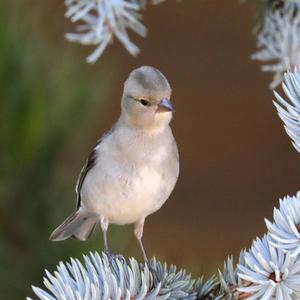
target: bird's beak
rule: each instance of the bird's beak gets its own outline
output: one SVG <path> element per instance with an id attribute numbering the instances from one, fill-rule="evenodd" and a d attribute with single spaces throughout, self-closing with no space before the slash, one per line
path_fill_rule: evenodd
<path id="1" fill-rule="evenodd" d="M 162 99 L 158 105 L 157 113 L 158 112 L 175 112 L 175 108 L 171 101 L 169 99 L 165 98 L 163 99 Z"/>

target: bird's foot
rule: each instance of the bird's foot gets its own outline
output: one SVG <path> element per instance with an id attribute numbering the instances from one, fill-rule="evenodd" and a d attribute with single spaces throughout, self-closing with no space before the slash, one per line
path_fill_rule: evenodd
<path id="1" fill-rule="evenodd" d="M 119 254 L 114 254 L 109 251 L 105 251 L 104 253 L 105 253 L 108 259 L 110 264 L 114 261 L 117 260 L 121 261 L 124 264 L 126 261 L 125 257 L 123 255 Z"/>
<path id="2" fill-rule="evenodd" d="M 153 279 L 153 285 L 155 286 L 160 282 L 159 277 L 157 271 L 154 267 L 152 267 L 148 260 L 144 262 L 143 267 L 144 269 L 147 265 L 147 267 L 151 274 Z"/>

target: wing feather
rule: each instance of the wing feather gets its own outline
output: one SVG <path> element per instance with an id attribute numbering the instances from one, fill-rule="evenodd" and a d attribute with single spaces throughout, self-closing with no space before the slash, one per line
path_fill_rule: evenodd
<path id="1" fill-rule="evenodd" d="M 76 208 L 77 210 L 80 208 L 81 200 L 81 189 L 85 178 L 88 172 L 95 166 L 96 162 L 96 149 L 99 144 L 98 142 L 92 151 L 89 155 L 88 158 L 79 175 L 76 186 L 77 200 Z"/>
<path id="2" fill-rule="evenodd" d="M 102 141 L 107 137 L 114 131 L 116 126 L 113 126 L 112 129 L 105 133 L 102 137 L 97 143 L 89 155 L 84 166 L 83 167 L 80 173 L 77 181 L 75 191 L 76 189 L 77 197 L 77 202 L 76 207 L 77 211 L 80 207 L 81 203 L 81 190 L 85 179 L 89 171 L 94 167 L 96 163 L 97 153 L 97 149 Z"/>

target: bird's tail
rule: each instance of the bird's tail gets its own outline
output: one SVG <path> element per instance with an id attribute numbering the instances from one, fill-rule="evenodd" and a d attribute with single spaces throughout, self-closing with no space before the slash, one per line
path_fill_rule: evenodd
<path id="1" fill-rule="evenodd" d="M 70 215 L 61 225 L 54 230 L 49 239 L 52 241 L 61 241 L 67 239 L 71 237 L 81 240 L 87 240 L 91 235 L 94 229 L 98 222 L 98 218 L 92 215 L 81 209 Z"/>

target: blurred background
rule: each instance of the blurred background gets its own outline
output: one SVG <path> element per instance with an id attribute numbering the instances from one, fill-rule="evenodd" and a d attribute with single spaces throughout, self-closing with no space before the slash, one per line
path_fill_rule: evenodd
<path id="1" fill-rule="evenodd" d="M 99 228 L 88 243 L 71 240 L 60 243 L 51 243 L 48 239 L 49 234 L 75 207 L 75 182 L 87 156 L 97 140 L 118 118 L 123 82 L 133 68 L 144 64 L 156 66 L 167 76 L 173 88 L 173 100 L 177 109 L 172 125 L 180 149 L 181 171 L 178 183 L 170 198 L 161 210 L 147 219 L 145 229 L 145 244 L 149 254 L 163 260 L 189 269 L 195 277 L 201 274 L 212 275 L 228 255 L 238 255 L 240 249 L 250 246 L 252 239 L 265 232 L 263 217 L 271 218 L 273 206 L 277 205 L 279 197 L 295 194 L 299 188 L 300 161 L 287 136 L 272 104 L 273 94 L 268 88 L 272 75 L 261 72 L 259 64 L 250 61 L 250 55 L 255 49 L 255 37 L 252 33 L 254 12 L 250 5 L 241 6 L 237 0 L 203 0 L 167 1 L 157 6 L 149 6 L 145 12 L 144 22 L 150 31 L 146 39 L 132 38 L 141 48 L 141 54 L 135 59 L 117 42 L 110 46 L 95 65 L 88 65 L 84 60 L 92 49 L 66 42 L 62 35 L 72 29 L 72 24 L 64 18 L 64 6 L 61 0 L 34 1 L 2 0 L 0 4 L 0 262 L 0 299 L 21 299 L 32 295 L 30 284 L 41 286 L 45 268 L 52 271 L 60 260 L 67 260 L 71 257 L 81 257 L 82 253 L 102 250 L 102 238 Z M 142 259 L 130 226 L 124 227 L 110 226 L 109 240 L 113 251 Z"/>

